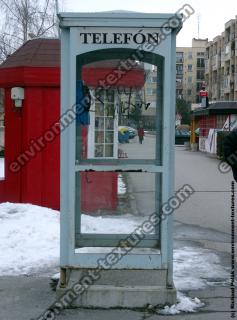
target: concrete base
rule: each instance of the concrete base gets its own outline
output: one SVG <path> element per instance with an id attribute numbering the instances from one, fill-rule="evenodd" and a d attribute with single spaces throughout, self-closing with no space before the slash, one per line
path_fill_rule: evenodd
<path id="1" fill-rule="evenodd" d="M 154 306 L 158 305 L 162 306 L 176 303 L 176 291 L 174 287 L 168 288 L 166 286 L 166 276 L 167 270 L 102 270 L 100 279 L 94 282 L 83 294 L 78 296 L 72 303 L 72 307 L 97 308 L 110 308 L 114 307 L 125 308 L 141 308 L 145 307 L 149 304 Z M 67 269 L 67 283 L 65 287 L 58 285 L 56 293 L 58 298 L 60 297 L 77 283 L 83 283 L 82 279 L 87 275 L 89 270 L 83 269 Z"/>
<path id="2" fill-rule="evenodd" d="M 196 152 L 198 151 L 198 144 L 196 143 L 192 143 L 191 146 L 191 151 Z"/>
<path id="3" fill-rule="evenodd" d="M 190 142 L 186 141 L 188 142 L 184 142 L 184 146 L 185 150 L 190 150 L 191 146 L 190 147 Z"/>

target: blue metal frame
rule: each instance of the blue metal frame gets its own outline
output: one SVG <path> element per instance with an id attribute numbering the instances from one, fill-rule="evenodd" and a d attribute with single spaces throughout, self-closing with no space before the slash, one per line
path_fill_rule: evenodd
<path id="1" fill-rule="evenodd" d="M 124 28 L 128 31 L 135 32 L 139 30 L 156 30 L 175 15 L 143 14 L 136 13 L 116 14 L 106 13 L 88 14 L 78 13 L 72 14 L 64 13 L 59 15 L 62 30 L 61 39 L 61 82 L 62 86 L 61 95 L 61 113 L 63 114 L 75 104 L 76 90 L 75 86 L 76 80 L 76 57 L 81 54 L 99 49 L 123 49 L 124 45 L 101 44 L 97 45 L 90 44 L 82 46 L 79 42 L 78 32 L 85 32 L 86 28 L 97 32 L 99 28 L 106 28 L 110 32 L 113 28 L 119 32 Z M 90 170 L 91 164 L 75 163 L 76 155 L 76 127 L 74 122 L 61 133 L 61 242 L 60 246 L 61 254 L 60 263 L 62 267 L 67 266 L 91 268 L 96 267 L 98 258 L 104 258 L 102 253 L 76 253 L 75 234 L 75 203 L 75 188 L 76 184 L 75 177 L 75 172 L 79 170 Z M 163 98 L 162 149 L 162 167 L 146 161 L 142 167 L 144 171 L 162 173 L 162 203 L 166 202 L 174 193 L 174 139 L 175 117 L 175 37 L 180 28 L 174 28 L 155 49 L 154 53 L 164 57 L 163 86 Z M 161 228 L 161 249 L 155 253 L 133 251 L 117 264 L 114 268 L 149 269 L 168 269 L 167 284 L 172 286 L 172 236 L 173 218 L 171 214 L 167 219 L 162 221 Z M 134 167 L 141 168 L 141 162 L 136 164 L 114 164 L 115 169 L 129 170 Z M 136 49 L 136 44 L 128 44 L 125 48 Z M 93 170 L 99 170 L 99 166 L 93 165 Z M 104 170 L 111 170 L 111 166 L 106 166 Z"/>

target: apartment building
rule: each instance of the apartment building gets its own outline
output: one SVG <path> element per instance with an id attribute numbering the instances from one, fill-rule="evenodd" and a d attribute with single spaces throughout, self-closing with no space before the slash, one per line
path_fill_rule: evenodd
<path id="1" fill-rule="evenodd" d="M 205 77 L 208 85 L 207 87 L 209 94 L 209 101 L 237 101 L 237 15 L 234 19 L 230 20 L 225 24 L 225 28 L 224 32 L 220 35 L 216 37 L 208 43 L 206 50 L 205 71 Z"/>
<path id="2" fill-rule="evenodd" d="M 192 38 L 192 47 L 177 47 L 176 50 L 176 98 L 183 99 L 191 103 L 195 103 L 199 102 L 199 92 L 201 88 L 202 84 L 205 79 L 205 55 L 208 39 L 198 39 Z"/>

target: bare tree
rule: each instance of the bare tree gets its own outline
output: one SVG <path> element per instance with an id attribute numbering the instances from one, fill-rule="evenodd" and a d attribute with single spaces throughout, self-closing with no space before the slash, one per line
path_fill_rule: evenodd
<path id="1" fill-rule="evenodd" d="M 4 14 L 3 22 L 1 26 L 0 37 L 0 60 L 2 61 L 9 55 L 25 42 L 30 39 L 41 37 L 57 37 L 57 21 L 55 4 L 55 0 L 0 0 L 0 8 Z"/>

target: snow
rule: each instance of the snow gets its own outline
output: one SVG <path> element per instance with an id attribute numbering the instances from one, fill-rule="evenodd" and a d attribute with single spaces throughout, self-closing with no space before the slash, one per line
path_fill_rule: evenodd
<path id="1" fill-rule="evenodd" d="M 177 297 L 178 303 L 169 307 L 170 306 L 165 306 L 164 309 L 160 310 L 159 313 L 159 314 L 168 315 L 173 315 L 178 314 L 182 312 L 187 312 L 185 313 L 192 312 L 197 312 L 199 308 L 203 307 L 205 305 L 199 299 L 195 297 L 196 298 L 192 299 L 186 296 L 180 292 L 178 292 Z"/>
<path id="2" fill-rule="evenodd" d="M 124 182 L 123 178 L 121 174 L 119 174 L 118 177 L 118 194 L 120 195 L 124 195 L 126 192 L 126 184 Z"/>
<path id="3" fill-rule="evenodd" d="M 59 263 L 59 212 L 54 210 L 42 207 L 26 204 L 2 203 L 0 206 L 0 249 L 1 255 L 0 276 L 13 275 L 19 275 L 39 273 L 56 268 Z M 166 314 L 176 314 L 182 312 L 194 312 L 204 305 L 198 298 L 191 299 L 179 291 L 203 289 L 209 286 L 218 285 L 223 285 L 228 283 L 230 273 L 229 269 L 221 265 L 221 261 L 217 254 L 210 250 L 197 247 L 187 246 L 174 250 L 174 283 L 178 291 L 178 304 L 171 306 L 167 306 L 159 313 Z M 98 232 L 116 233 L 121 232 L 121 225 L 123 225 L 122 233 L 128 233 L 134 230 L 141 222 L 141 218 L 130 215 L 122 216 L 117 216 L 95 217 L 84 215 L 82 217 L 84 231 L 89 233 Z M 55 275 L 56 280 L 59 275 Z"/>
<path id="4" fill-rule="evenodd" d="M 1 158 L 0 156 L 0 179 L 3 178 L 4 178 L 4 166 L 5 162 L 4 164 L 4 158 Z"/>
<path id="5" fill-rule="evenodd" d="M 208 249 L 192 247 L 184 247 L 181 249 L 174 249 L 174 281 L 176 288 L 178 291 L 178 301 L 177 305 L 167 306 L 162 310 L 158 312 L 161 314 L 168 315 L 178 314 L 182 312 L 195 312 L 205 305 L 197 298 L 192 299 L 179 291 L 203 289 L 209 286 L 218 285 L 224 285 L 228 283 L 229 279 L 229 270 L 221 265 L 219 257 L 215 253 Z"/>
<path id="6" fill-rule="evenodd" d="M 223 285 L 227 284 L 229 277 L 229 269 L 224 267 L 220 263 L 220 259 L 214 252 L 210 250 L 197 247 L 184 247 L 181 249 L 174 249 L 174 280 L 177 290 L 189 290 L 202 289 L 208 286 L 217 285 Z"/>
<path id="7" fill-rule="evenodd" d="M 58 265 L 59 257 L 59 212 L 46 208 L 25 204 L 4 203 L 0 205 L 0 250 L 1 254 L 0 275 L 15 275 L 30 274 Z"/>
<path id="8" fill-rule="evenodd" d="M 114 234 L 119 234 L 123 233 L 126 234 L 132 233 L 135 229 L 141 225 L 145 218 L 143 217 L 135 217 L 132 215 L 128 214 L 124 215 L 108 216 L 95 216 L 87 215 L 83 214 L 81 217 L 81 227 L 82 233 L 96 233 L 101 234 L 105 233 Z"/>

